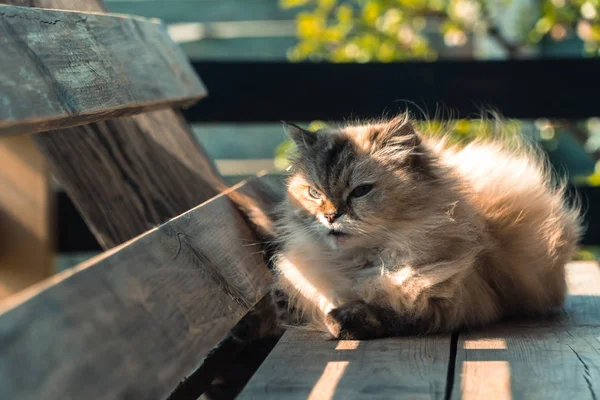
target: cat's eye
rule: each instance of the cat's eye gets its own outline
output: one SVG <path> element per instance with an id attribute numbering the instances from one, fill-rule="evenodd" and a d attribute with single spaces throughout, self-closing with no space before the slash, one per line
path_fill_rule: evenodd
<path id="1" fill-rule="evenodd" d="M 321 193 L 312 187 L 308 187 L 308 192 L 309 196 L 315 199 L 321 199 Z"/>
<path id="2" fill-rule="evenodd" d="M 350 194 L 349 196 L 353 198 L 356 198 L 364 196 L 370 192 L 373 188 L 373 184 L 363 184 L 365 185 L 360 185 L 354 188 Z"/>

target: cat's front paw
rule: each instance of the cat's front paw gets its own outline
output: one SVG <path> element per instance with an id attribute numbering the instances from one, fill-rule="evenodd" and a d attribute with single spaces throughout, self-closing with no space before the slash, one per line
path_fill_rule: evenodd
<path id="1" fill-rule="evenodd" d="M 381 329 L 381 322 L 376 314 L 370 305 L 362 301 L 355 301 L 357 302 L 348 303 L 332 310 L 326 315 L 325 323 L 329 331 L 335 338 L 343 340 L 353 340 L 370 339 L 378 337 Z"/>

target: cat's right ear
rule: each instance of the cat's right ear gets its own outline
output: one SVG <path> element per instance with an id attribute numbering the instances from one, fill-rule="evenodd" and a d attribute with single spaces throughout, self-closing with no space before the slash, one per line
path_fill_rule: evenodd
<path id="1" fill-rule="evenodd" d="M 294 124 L 289 123 L 282 121 L 284 128 L 286 132 L 296 144 L 296 145 L 300 147 L 309 148 L 315 144 L 317 140 L 317 136 L 316 134 L 298 126 Z"/>

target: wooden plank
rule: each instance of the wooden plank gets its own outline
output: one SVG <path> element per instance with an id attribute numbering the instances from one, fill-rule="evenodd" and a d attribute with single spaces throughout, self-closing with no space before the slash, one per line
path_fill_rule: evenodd
<path id="1" fill-rule="evenodd" d="M 85 12 L 101 12 L 106 11 L 101 0 L 99 1 L 86 1 L 60 0 L 0 0 L 0 4 L 10 4 L 16 6 L 46 8 L 53 8 L 63 10 L 75 10 Z"/>
<path id="2" fill-rule="evenodd" d="M 172 106 L 188 106 L 207 94 L 205 87 L 195 74 L 186 58 L 159 22 L 138 18 L 0 5 L 0 46 L 3 50 L 0 59 L 0 90 L 3 106 L 0 110 L 0 135 L 33 133 L 70 126 Z"/>
<path id="3" fill-rule="evenodd" d="M 261 158 L 270 158 L 274 157 L 276 149 L 281 143 L 285 141 L 288 137 L 283 128 L 281 122 L 266 124 L 228 124 L 224 123 L 208 124 L 196 124 L 192 125 L 194 135 L 204 146 L 209 154 L 215 159 L 221 159 L 230 158 L 234 159 Z"/>
<path id="4" fill-rule="evenodd" d="M 244 62 L 286 62 L 286 55 L 288 50 L 297 44 L 297 38 L 294 36 L 285 36 L 283 37 L 270 37 L 266 38 L 248 37 L 244 37 L 228 39 L 214 39 L 208 38 L 192 42 L 181 43 L 180 47 L 185 54 L 192 60 L 197 61 L 222 61 L 235 63 Z"/>
<path id="5" fill-rule="evenodd" d="M 50 177 L 48 164 L 31 139 L 27 137 L 1 137 L 0 142 L 0 158 L 1 162 L 0 177 L 0 299 L 31 285 L 53 274 L 54 254 L 54 225 L 52 221 L 54 214 L 53 192 L 50 187 Z"/>
<path id="6" fill-rule="evenodd" d="M 437 115 L 442 118 L 479 118 L 482 106 L 496 108 L 507 118 L 528 119 L 540 118 L 573 119 L 594 117 L 599 113 L 590 86 L 600 86 L 600 59 L 577 59 L 489 61 L 450 61 L 386 63 L 298 63 L 276 62 L 192 62 L 195 68 L 211 91 L 211 96 L 186 112 L 187 120 L 194 122 L 262 122 L 327 120 L 343 122 L 350 114 L 354 118 L 380 118 L 385 112 L 392 113 L 409 108 L 419 119 L 423 115 L 421 110 L 428 110 L 430 118 L 435 116 L 437 110 L 452 110 Z M 359 90 L 347 82 L 361 82 Z M 557 100 L 555 95 L 558 91 L 562 96 Z"/>
<path id="7" fill-rule="evenodd" d="M 239 38 L 266 38 L 289 37 L 296 37 L 296 25 L 295 20 L 274 21 L 272 20 L 260 20 L 256 21 L 213 22 L 203 23 L 199 22 L 189 23 L 179 23 L 169 25 L 167 30 L 171 38 L 177 43 L 185 43 L 208 39 L 223 39 L 227 40 Z"/>
<path id="8" fill-rule="evenodd" d="M 94 398 L 111 399 L 124 398 L 163 399 L 187 373 L 191 372 L 244 314 L 253 305 L 264 295 L 270 276 L 257 245 L 258 240 L 226 195 L 220 195 L 204 204 L 93 260 L 5 301 L 0 319 L 0 399 L 73 399 Z M 259 204 L 269 203 L 262 181 L 255 180 L 237 192 L 250 201 L 255 195 Z"/>
<path id="9" fill-rule="evenodd" d="M 94 124 L 35 135 L 35 139 L 54 167 L 56 175 L 102 246 L 109 248 L 128 240 L 216 195 L 224 186 L 212 163 L 201 147 L 194 141 L 184 121 L 170 110 L 161 110 L 125 119 L 104 121 Z"/>
<path id="10" fill-rule="evenodd" d="M 600 268 L 596 262 L 575 262 L 568 266 L 569 295 L 562 316 L 541 321 L 532 320 L 500 324 L 478 332 L 460 334 L 457 348 L 456 367 L 452 399 L 556 399 L 575 398 L 597 399 L 600 393 Z"/>
<path id="11" fill-rule="evenodd" d="M 255 175 L 263 171 L 266 171 L 272 173 L 276 172 L 276 169 L 273 158 L 268 158 L 266 159 L 225 159 L 215 160 L 216 166 L 222 175 L 227 176 L 238 176 L 244 174 Z"/>
<path id="12" fill-rule="evenodd" d="M 223 188 L 224 183 L 203 149 L 193 138 L 190 129 L 180 115 L 170 110 L 162 110 L 145 114 L 91 124 L 85 127 L 70 128 L 34 135 L 34 140 L 48 158 L 53 169 L 101 245 L 106 249 L 128 240 L 163 222 L 180 214 L 216 195 Z M 101 0 L 89 0 L 85 2 L 73 0 L 0 0 L 4 3 L 73 10 L 81 8 L 87 11 L 102 12 L 104 8 Z"/>
<path id="13" fill-rule="evenodd" d="M 284 9 L 279 6 L 278 1 L 272 0 L 160 0 L 149 1 L 128 0 L 107 0 L 106 4 L 110 12 L 138 15 L 146 17 L 159 17 L 167 23 L 192 22 L 232 21 L 247 20 L 270 20 L 293 19 L 298 11 L 303 8 Z"/>
<path id="14" fill-rule="evenodd" d="M 370 399 L 379 398 L 444 399 L 451 340 L 449 335 L 433 336 L 414 338 L 406 337 L 367 341 L 328 341 L 319 334 L 293 331 L 288 330 L 237 399 L 250 399 Z"/>

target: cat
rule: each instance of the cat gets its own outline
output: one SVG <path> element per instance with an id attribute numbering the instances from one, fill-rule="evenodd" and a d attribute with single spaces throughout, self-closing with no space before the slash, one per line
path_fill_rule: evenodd
<path id="1" fill-rule="evenodd" d="M 416 130 L 408 114 L 404 113 L 392 119 L 325 129 L 312 132 L 292 124 L 284 125 L 296 146 L 297 154 L 292 160 L 286 198 L 277 209 L 276 233 L 279 249 L 273 260 L 276 276 L 271 293 L 282 325 L 325 332 L 328 337 L 340 339 L 369 339 L 389 336 L 446 332 L 460 328 L 485 325 L 505 317 L 545 313 L 561 306 L 566 295 L 565 264 L 571 259 L 582 231 L 579 207 L 566 202 L 564 185 L 554 182 L 544 157 L 527 145 L 509 149 L 501 140 L 475 141 L 465 146 L 452 146 L 447 140 L 424 135 Z"/>

